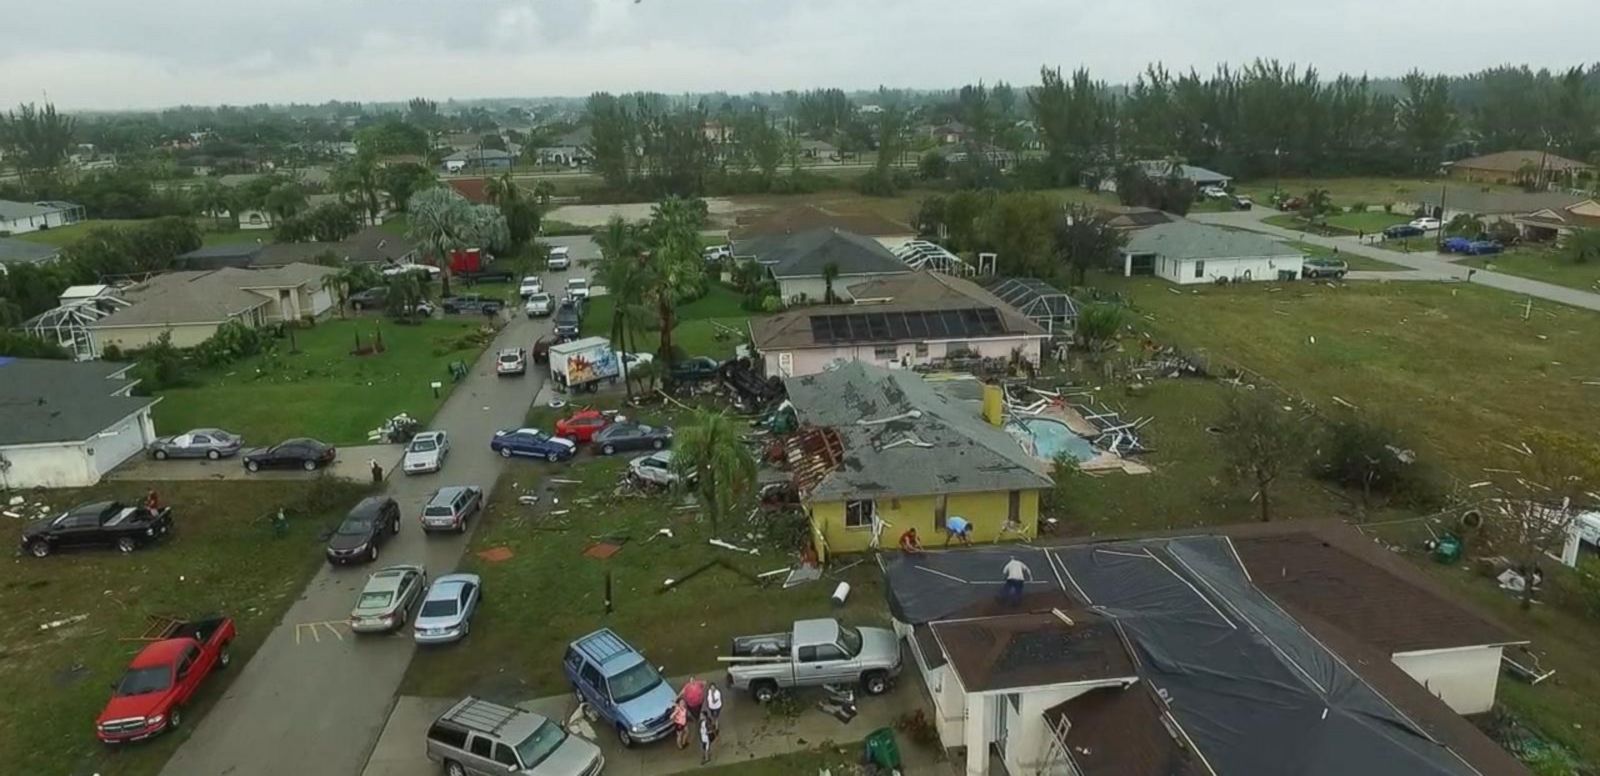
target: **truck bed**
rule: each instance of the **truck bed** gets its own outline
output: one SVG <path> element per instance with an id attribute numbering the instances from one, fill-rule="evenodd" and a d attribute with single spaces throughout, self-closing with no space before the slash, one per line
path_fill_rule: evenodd
<path id="1" fill-rule="evenodd" d="M 210 616 L 199 620 L 180 624 L 174 629 L 169 638 L 193 638 L 203 644 L 208 643 L 211 637 L 223 624 L 227 618 L 220 616 Z"/>
<path id="2" fill-rule="evenodd" d="M 787 658 L 791 655 L 792 634 L 786 632 L 739 637 L 734 637 L 732 644 L 732 657 Z"/>

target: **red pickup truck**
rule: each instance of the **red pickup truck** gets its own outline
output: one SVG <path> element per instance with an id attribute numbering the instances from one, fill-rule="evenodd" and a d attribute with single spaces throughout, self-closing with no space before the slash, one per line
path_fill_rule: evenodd
<path id="1" fill-rule="evenodd" d="M 150 644 L 140 651 L 119 681 L 112 686 L 113 695 L 96 721 L 96 735 L 103 743 L 116 744 L 142 740 L 182 725 L 182 707 L 189 702 L 201 684 L 212 671 L 225 668 L 230 664 L 229 646 L 236 633 L 233 619 L 226 617 L 215 617 L 176 626 L 164 639 Z"/>

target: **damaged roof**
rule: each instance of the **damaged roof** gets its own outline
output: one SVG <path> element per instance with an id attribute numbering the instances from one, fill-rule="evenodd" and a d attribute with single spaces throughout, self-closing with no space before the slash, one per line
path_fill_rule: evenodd
<path id="1" fill-rule="evenodd" d="M 1044 464 L 1030 456 L 1009 433 L 982 420 L 979 403 L 954 398 L 907 370 L 890 370 L 860 362 L 848 362 L 831 371 L 784 379 L 789 398 L 802 424 L 835 428 L 843 442 L 844 456 L 838 467 L 823 477 L 810 494 L 813 499 L 883 498 L 951 493 L 1043 489 L 1054 484 L 1044 472 Z"/>
<path id="2" fill-rule="evenodd" d="M 950 664 L 958 676 L 963 689 L 970 693 L 1085 682 L 1135 681 L 1138 674 L 1114 620 L 1081 610 L 1063 613 L 1071 619 L 1071 625 L 1050 612 L 1016 614 L 934 622 L 930 627 Z"/>

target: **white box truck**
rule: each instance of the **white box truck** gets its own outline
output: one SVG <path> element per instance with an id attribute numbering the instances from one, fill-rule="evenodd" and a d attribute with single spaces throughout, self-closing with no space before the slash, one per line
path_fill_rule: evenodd
<path id="1" fill-rule="evenodd" d="M 558 390 L 576 392 L 597 390 L 601 381 L 616 382 L 621 372 L 619 359 L 606 339 L 599 337 L 589 337 L 551 346 L 549 350 L 549 365 L 552 378 Z"/>

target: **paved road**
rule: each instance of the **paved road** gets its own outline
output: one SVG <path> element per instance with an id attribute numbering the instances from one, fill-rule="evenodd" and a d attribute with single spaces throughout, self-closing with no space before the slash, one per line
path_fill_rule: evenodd
<path id="1" fill-rule="evenodd" d="M 371 568 L 323 568 L 220 700 L 161 772 L 167 776 L 304 776 L 360 773 L 382 730 L 415 647 L 408 634 L 355 638 L 343 623 Z M 390 478 L 386 491 L 399 502 L 406 518 L 400 533 L 385 546 L 378 565 L 423 562 L 432 577 L 455 569 L 469 537 L 450 535 L 423 536 L 416 520 L 422 506 L 434 489 L 447 484 L 471 484 L 490 492 L 503 469 L 546 466 L 522 460 L 507 462 L 489 450 L 487 442 L 496 428 L 519 425 L 545 378 L 537 369 L 522 378 L 497 378 L 492 369 L 497 347 L 528 346 L 551 325 L 548 320 L 530 320 L 518 314 L 473 366 L 472 373 L 449 397 L 430 425 L 451 434 L 452 452 L 442 474 Z"/>
<path id="2" fill-rule="evenodd" d="M 1411 272 L 1397 273 L 1352 273 L 1346 277 L 1353 279 L 1414 280 L 1459 280 L 1600 312 L 1600 294 L 1580 290 L 1487 270 L 1469 268 L 1452 263 L 1448 254 L 1430 253 L 1402 253 L 1362 244 L 1354 237 L 1325 237 L 1292 230 L 1263 223 L 1263 219 L 1276 213 L 1268 208 L 1225 213 L 1197 213 L 1190 216 L 1195 221 L 1245 229 L 1286 239 L 1318 245 L 1407 267 Z"/>

